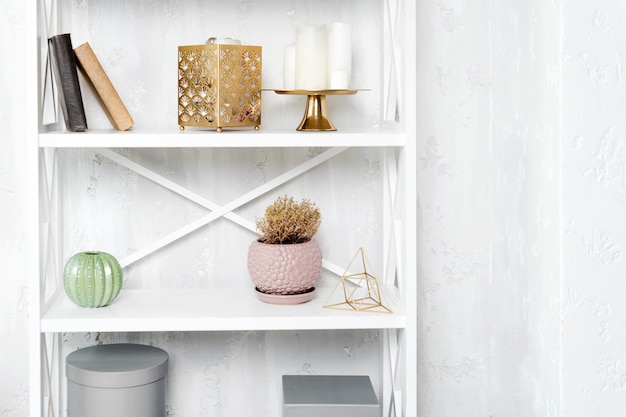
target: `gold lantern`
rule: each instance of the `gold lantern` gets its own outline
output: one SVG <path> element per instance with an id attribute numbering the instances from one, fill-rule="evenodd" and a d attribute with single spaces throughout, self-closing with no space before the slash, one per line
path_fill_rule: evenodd
<path id="1" fill-rule="evenodd" d="M 234 42 L 218 43 L 212 38 L 203 45 L 178 46 L 178 123 L 182 131 L 187 126 L 196 126 L 214 128 L 219 132 L 224 128 L 251 126 L 258 130 L 261 120 L 262 48 L 258 46 L 241 45 Z"/>

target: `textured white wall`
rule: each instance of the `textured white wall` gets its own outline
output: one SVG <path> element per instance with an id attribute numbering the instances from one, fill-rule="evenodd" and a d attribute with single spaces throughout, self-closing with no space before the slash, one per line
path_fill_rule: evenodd
<path id="1" fill-rule="evenodd" d="M 0 181 L 0 264 L 2 264 L 2 278 L 0 278 L 0 415 L 8 417 L 26 417 L 28 409 L 28 352 L 27 348 L 28 298 L 26 268 L 30 256 L 27 238 L 27 202 L 24 190 L 24 166 L 26 159 L 26 143 L 21 132 L 27 121 L 23 112 L 24 102 L 20 86 L 24 55 L 23 40 L 25 29 L 23 24 L 24 10 L 24 2 L 0 0 Z"/>
<path id="2" fill-rule="evenodd" d="M 418 116 L 423 163 L 418 175 L 420 202 L 418 265 L 422 274 L 420 332 L 420 411 L 427 416 L 475 415 L 596 416 L 623 416 L 626 381 L 624 290 L 624 250 L 626 231 L 623 221 L 625 183 L 623 46 L 625 7 L 621 2 L 481 2 L 420 2 L 418 84 L 424 110 Z"/>
<path id="3" fill-rule="evenodd" d="M 521 2 L 471 1 L 419 1 L 418 14 L 418 181 L 419 213 L 418 217 L 419 323 L 418 411 L 424 416 L 559 416 L 559 187 L 559 52 L 558 11 L 555 5 L 540 1 Z"/>
<path id="4" fill-rule="evenodd" d="M 623 73 L 626 56 L 625 29 L 626 5 L 618 1 L 602 0 L 591 2 L 567 2 L 563 4 L 563 134 L 562 138 L 563 252 L 563 394 L 565 415 L 614 417 L 624 415 L 626 404 L 626 304 L 623 297 L 626 292 L 626 223 L 623 218 L 626 210 L 626 86 Z"/>

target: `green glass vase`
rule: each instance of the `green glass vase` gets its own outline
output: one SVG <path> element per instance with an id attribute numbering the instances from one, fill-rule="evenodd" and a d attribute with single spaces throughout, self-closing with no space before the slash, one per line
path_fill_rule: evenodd
<path id="1" fill-rule="evenodd" d="M 91 251 L 74 254 L 67 262 L 64 269 L 64 288 L 67 295 L 74 303 L 82 307 L 91 308 L 103 307 L 109 304 L 118 296 L 122 286 L 123 276 L 121 266 L 115 257 L 105 252 Z"/>

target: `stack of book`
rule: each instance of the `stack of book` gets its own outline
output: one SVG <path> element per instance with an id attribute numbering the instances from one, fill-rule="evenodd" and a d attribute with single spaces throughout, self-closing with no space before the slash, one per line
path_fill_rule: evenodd
<path id="1" fill-rule="evenodd" d="M 78 75 L 78 67 L 82 71 L 86 78 L 93 87 L 115 129 L 122 131 L 128 130 L 135 123 L 96 56 L 89 43 L 85 43 L 74 49 L 72 45 L 70 34 L 58 34 L 49 39 L 50 54 L 53 68 L 57 81 L 60 101 L 67 130 L 71 132 L 82 132 L 88 130 Z"/>

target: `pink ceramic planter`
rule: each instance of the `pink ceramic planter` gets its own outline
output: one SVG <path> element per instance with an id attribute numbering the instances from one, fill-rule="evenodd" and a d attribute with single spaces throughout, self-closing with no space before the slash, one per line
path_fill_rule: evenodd
<path id="1" fill-rule="evenodd" d="M 269 294 L 289 295 L 303 293 L 313 288 L 320 275 L 322 262 L 322 253 L 315 239 L 305 243 L 295 244 L 266 244 L 255 241 L 250 245 L 248 253 L 248 269 L 252 280 L 259 291 Z"/>

